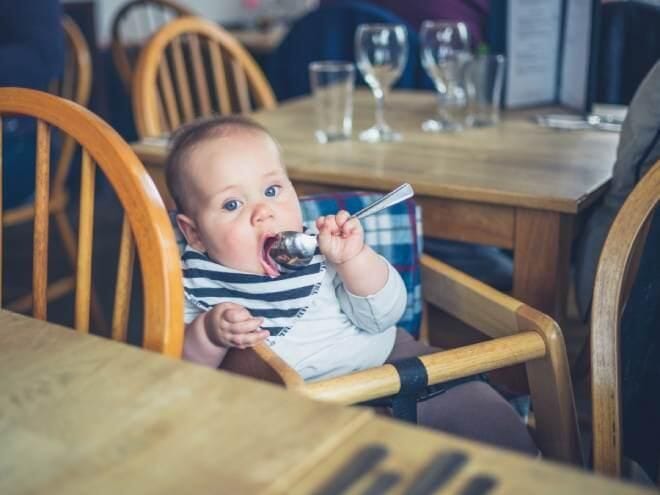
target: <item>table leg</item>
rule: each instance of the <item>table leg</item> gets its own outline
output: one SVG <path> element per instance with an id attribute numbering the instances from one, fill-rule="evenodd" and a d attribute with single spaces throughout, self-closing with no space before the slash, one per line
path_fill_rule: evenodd
<path id="1" fill-rule="evenodd" d="M 570 250 L 572 238 L 573 217 L 565 214 L 526 209 L 517 209 L 515 219 L 513 297 L 551 316 L 561 325 L 565 312 L 570 266 Z M 494 371 L 489 374 L 493 383 L 510 392 L 520 394 L 529 393 L 525 366 L 519 365 L 512 367 Z"/>
<path id="2" fill-rule="evenodd" d="M 531 306 L 553 317 L 560 325 L 564 318 L 569 283 L 570 263 L 570 251 L 572 238 L 573 216 L 566 214 L 527 209 L 517 209 L 515 225 L 513 296 Z"/>

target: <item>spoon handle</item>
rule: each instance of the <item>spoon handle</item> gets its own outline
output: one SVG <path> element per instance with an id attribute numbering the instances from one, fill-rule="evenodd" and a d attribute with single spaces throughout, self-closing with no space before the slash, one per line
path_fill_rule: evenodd
<path id="1" fill-rule="evenodd" d="M 403 201 L 413 196 L 414 192 L 412 187 L 409 183 L 404 183 L 378 200 L 352 215 L 351 218 L 356 218 L 360 219 L 380 211 Z"/>

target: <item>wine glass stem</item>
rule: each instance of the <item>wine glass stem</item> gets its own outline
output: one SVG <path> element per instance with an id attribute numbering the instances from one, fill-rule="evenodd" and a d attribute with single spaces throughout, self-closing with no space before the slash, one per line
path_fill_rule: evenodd
<path id="1" fill-rule="evenodd" d="M 384 116 L 384 103 L 385 93 L 382 89 L 374 90 L 375 104 L 375 112 L 376 128 L 383 129 L 387 127 Z"/>

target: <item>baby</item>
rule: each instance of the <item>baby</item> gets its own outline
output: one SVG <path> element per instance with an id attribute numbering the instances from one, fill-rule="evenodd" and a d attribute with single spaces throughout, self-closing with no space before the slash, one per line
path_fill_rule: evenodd
<path id="1" fill-rule="evenodd" d="M 304 270 L 280 273 L 278 266 L 269 259 L 267 251 L 274 234 L 283 231 L 303 231 L 300 203 L 282 162 L 279 146 L 262 125 L 239 115 L 200 120 L 182 128 L 175 134 L 166 166 L 167 183 L 178 210 L 177 223 L 187 242 L 182 258 L 185 290 L 185 321 L 184 358 L 207 366 L 218 367 L 230 347 L 246 348 L 266 340 L 273 350 L 306 380 L 328 378 L 376 366 L 399 359 L 426 354 L 437 350 L 414 340 L 409 334 L 394 327 L 406 308 L 406 289 L 400 276 L 390 263 L 365 244 L 362 226 L 345 211 L 317 219 L 319 253 Z M 537 452 L 524 425 L 511 406 L 484 382 L 475 381 L 459 385 L 418 405 L 418 421 L 425 425 L 532 454 Z"/>

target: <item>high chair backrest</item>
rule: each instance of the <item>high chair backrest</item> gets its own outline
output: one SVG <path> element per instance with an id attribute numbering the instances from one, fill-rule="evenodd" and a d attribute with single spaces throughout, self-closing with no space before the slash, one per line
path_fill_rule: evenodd
<path id="1" fill-rule="evenodd" d="M 190 16 L 177 19 L 163 26 L 150 40 L 140 53 L 132 84 L 133 108 L 138 133 L 141 137 L 159 136 L 199 117 L 220 114 L 246 113 L 261 108 L 273 108 L 276 103 L 270 84 L 253 58 L 234 36 L 213 22 L 197 17 Z"/>
<path id="2" fill-rule="evenodd" d="M 76 260 L 75 329 L 85 333 L 89 330 L 94 222 L 95 174 L 97 169 L 103 172 L 115 192 L 124 211 L 124 217 L 117 266 L 117 276 L 112 327 L 112 337 L 118 340 L 125 340 L 131 297 L 131 289 L 135 250 L 138 255 L 142 276 L 143 298 L 143 344 L 145 348 L 177 357 L 181 354 L 183 335 L 183 299 L 181 273 L 175 239 L 162 201 L 155 186 L 140 161 L 125 141 L 105 122 L 88 110 L 73 102 L 42 92 L 19 88 L 0 88 L 0 128 L 4 115 L 22 115 L 37 119 L 37 140 L 34 230 L 32 269 L 33 277 L 33 317 L 46 320 L 47 310 L 49 206 L 51 189 L 50 176 L 50 140 L 52 127 L 71 137 L 82 147 L 81 157 L 80 202 Z M 0 158 L 0 177 L 3 165 Z M 0 143 L 0 147 L 12 144 Z"/>
<path id="3" fill-rule="evenodd" d="M 421 323 L 422 307 L 420 268 L 419 261 L 422 249 L 421 209 L 417 207 L 413 199 L 410 199 L 361 220 L 365 233 L 365 242 L 394 266 L 401 275 L 406 286 L 408 297 L 406 310 L 398 325 L 415 336 L 419 336 Z M 381 197 L 381 193 L 365 192 L 342 192 L 312 195 L 300 199 L 304 222 L 311 227 L 318 216 L 333 214 L 343 209 L 353 214 Z"/>

